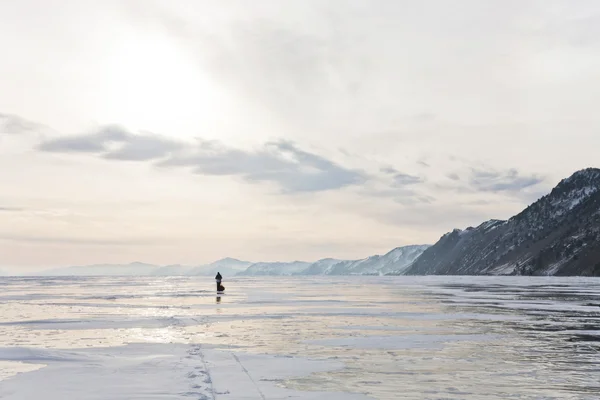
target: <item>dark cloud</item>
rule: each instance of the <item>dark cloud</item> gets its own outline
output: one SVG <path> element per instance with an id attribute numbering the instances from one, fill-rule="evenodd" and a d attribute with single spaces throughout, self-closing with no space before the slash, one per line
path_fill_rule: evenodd
<path id="1" fill-rule="evenodd" d="M 185 166 L 192 167 L 195 173 L 210 175 L 227 175 L 240 176 L 248 182 L 269 182 L 276 183 L 286 192 L 311 192 L 335 189 L 364 182 L 366 178 L 362 172 L 344 168 L 320 156 L 300 150 L 293 143 L 285 141 L 267 143 L 259 150 L 249 152 L 226 147 L 213 142 L 204 142 L 191 154 L 176 154 L 157 165 L 165 167 Z"/>
<path id="2" fill-rule="evenodd" d="M 118 126 L 106 126 L 88 134 L 55 139 L 44 142 L 39 146 L 40 150 L 49 152 L 94 154 L 106 159 L 126 161 L 156 161 L 156 165 L 162 167 L 191 167 L 194 173 L 206 175 L 222 175 L 239 176 L 249 182 L 269 182 L 277 184 L 286 192 L 312 192 L 336 189 L 363 182 L 366 178 L 362 172 L 345 168 L 323 157 L 301 150 L 292 143 L 284 141 L 267 143 L 257 150 L 249 151 L 231 148 L 216 142 L 200 140 L 198 144 L 187 144 L 149 133 L 134 134 Z"/>
<path id="3" fill-rule="evenodd" d="M 424 179 L 420 177 L 402 173 L 397 172 L 393 177 L 395 186 L 401 186 L 412 185 L 425 182 L 424 181 Z"/>
<path id="4" fill-rule="evenodd" d="M 472 169 L 472 171 L 469 183 L 472 188 L 477 191 L 490 192 L 514 192 L 537 185 L 543 182 L 543 178 L 536 175 L 524 176 L 520 175 L 516 169 L 511 169 L 503 171 L 498 171 L 487 169 Z"/>
<path id="5" fill-rule="evenodd" d="M 417 163 L 422 166 L 428 168 L 430 167 L 430 164 L 429 164 L 423 160 L 419 160 Z"/>
<path id="6" fill-rule="evenodd" d="M 139 161 L 158 159 L 168 156 L 170 152 L 181 148 L 182 144 L 151 133 L 134 134 L 119 126 L 111 125 L 101 127 L 93 132 L 86 134 L 54 139 L 43 142 L 39 147 L 40 150 L 48 152 L 71 153 L 94 153 L 108 159 Z"/>
<path id="7" fill-rule="evenodd" d="M 161 138 L 155 135 L 136 135 L 129 138 L 128 142 L 124 143 L 123 147 L 119 149 L 105 154 L 104 157 L 108 159 L 136 161 L 142 161 L 158 159 L 167 156 L 172 152 L 183 148 L 182 144 L 166 139 Z"/>
<path id="8" fill-rule="evenodd" d="M 458 174 L 456 173 L 451 173 L 447 175 L 446 176 L 450 179 L 456 181 L 460 180 L 460 178 Z"/>

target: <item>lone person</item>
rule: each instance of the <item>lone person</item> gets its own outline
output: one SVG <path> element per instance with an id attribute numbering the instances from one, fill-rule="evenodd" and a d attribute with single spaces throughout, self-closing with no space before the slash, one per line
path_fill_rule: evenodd
<path id="1" fill-rule="evenodd" d="M 225 288 L 221 285 L 222 277 L 219 271 L 215 277 L 217 286 L 217 291 L 223 291 L 224 289 Z"/>

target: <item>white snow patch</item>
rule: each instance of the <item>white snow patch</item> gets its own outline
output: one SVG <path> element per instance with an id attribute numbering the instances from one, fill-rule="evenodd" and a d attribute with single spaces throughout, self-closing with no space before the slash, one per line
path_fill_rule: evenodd
<path id="1" fill-rule="evenodd" d="M 500 265 L 490 270 L 489 272 L 494 275 L 506 275 L 510 274 L 515 271 L 516 265 L 513 263 L 507 263 Z"/>

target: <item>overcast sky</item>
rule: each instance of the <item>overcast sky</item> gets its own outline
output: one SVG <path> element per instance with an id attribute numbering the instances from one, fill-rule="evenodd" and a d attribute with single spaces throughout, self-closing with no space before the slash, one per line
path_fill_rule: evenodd
<path id="1" fill-rule="evenodd" d="M 0 0 L 0 269 L 131 262 L 199 264 L 228 256 L 254 261 L 316 260 L 323 257 L 360 258 L 402 245 L 432 243 L 449 230 L 515 214 L 578 169 L 598 165 L 600 144 L 600 1 L 456 0 L 288 0 L 188 0 L 55 0 Z"/>

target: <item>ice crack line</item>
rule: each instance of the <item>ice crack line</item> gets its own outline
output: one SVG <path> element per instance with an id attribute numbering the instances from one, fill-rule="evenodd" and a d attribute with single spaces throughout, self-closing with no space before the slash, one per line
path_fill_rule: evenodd
<path id="1" fill-rule="evenodd" d="M 213 400 L 216 400 L 216 396 L 214 386 L 210 372 L 203 353 L 202 350 L 202 346 L 198 345 L 195 349 L 197 352 L 203 365 L 207 377 L 210 384 L 210 393 L 212 397 Z"/>
<path id="2" fill-rule="evenodd" d="M 260 396 L 261 396 L 262 400 L 267 400 L 265 396 L 246 368 L 243 365 L 237 356 L 233 353 L 231 353 L 233 357 L 240 366 L 244 372 L 249 378 L 251 380 Z"/>

